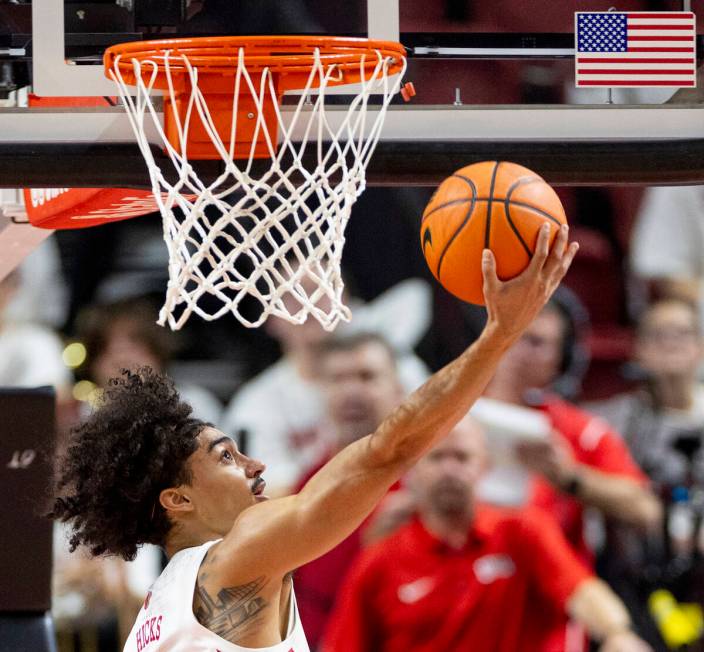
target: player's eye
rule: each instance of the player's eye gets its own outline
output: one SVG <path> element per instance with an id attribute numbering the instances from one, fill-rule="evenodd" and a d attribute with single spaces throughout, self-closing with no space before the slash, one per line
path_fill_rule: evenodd
<path id="1" fill-rule="evenodd" d="M 235 460 L 232 454 L 229 450 L 225 449 L 222 453 L 221 455 L 221 459 L 231 460 Z"/>

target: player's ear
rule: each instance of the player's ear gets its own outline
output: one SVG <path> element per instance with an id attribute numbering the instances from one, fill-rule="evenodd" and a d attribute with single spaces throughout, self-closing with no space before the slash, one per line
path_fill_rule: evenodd
<path id="1" fill-rule="evenodd" d="M 159 498 L 160 505 L 168 512 L 177 513 L 189 512 L 193 510 L 193 504 L 187 495 L 177 488 L 169 488 L 161 491 Z"/>

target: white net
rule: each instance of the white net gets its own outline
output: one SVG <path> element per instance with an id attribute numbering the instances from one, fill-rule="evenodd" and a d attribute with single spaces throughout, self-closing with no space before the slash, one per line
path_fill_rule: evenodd
<path id="1" fill-rule="evenodd" d="M 169 251 L 168 289 L 158 322 L 178 330 L 193 313 L 209 321 L 230 313 L 249 328 L 261 325 L 271 314 L 300 325 L 311 315 L 327 330 L 333 330 L 340 320 L 349 321 L 351 314 L 343 299 L 344 288 L 340 268 L 345 230 L 352 206 L 365 187 L 365 171 L 380 135 L 387 107 L 399 89 L 402 75 L 388 75 L 392 59 L 376 51 L 360 56 L 361 81 L 349 106 L 326 105 L 326 91 L 339 76 L 334 64 L 325 63 L 316 49 L 307 82 L 295 104 L 280 109 L 272 73 L 267 69 L 255 76 L 248 73 L 244 48 L 233 63 L 233 101 L 229 140 L 219 134 L 205 96 L 199 88 L 199 70 L 186 56 L 163 52 L 152 61 L 131 60 L 136 79 L 136 90 L 126 85 L 116 61 L 112 73 L 150 173 L 152 188 L 162 216 L 164 237 Z M 186 111 L 175 119 L 180 146 L 174 146 L 168 140 L 151 96 L 160 65 L 170 86 L 165 95 L 175 101 L 174 70 L 186 70 L 190 85 Z M 224 164 L 223 172 L 210 183 L 202 182 L 188 161 L 187 134 L 195 122 L 204 129 Z M 256 122 L 254 135 L 262 134 L 268 153 L 265 172 L 261 173 L 261 160 L 254 159 L 254 143 L 244 148 L 237 140 L 238 103 L 243 89 L 253 99 L 256 108 L 245 117 Z M 164 172 L 154 159 L 146 134 L 156 129 L 175 169 Z M 280 143 L 272 142 L 261 109 L 274 105 Z M 375 58 L 370 73 L 369 58 Z"/>

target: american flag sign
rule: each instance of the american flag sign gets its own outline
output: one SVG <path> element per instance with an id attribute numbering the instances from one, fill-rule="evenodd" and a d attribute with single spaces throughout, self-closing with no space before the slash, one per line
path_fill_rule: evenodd
<path id="1" fill-rule="evenodd" d="M 691 12 L 575 12 L 575 43 L 576 87 L 694 87 L 696 83 L 696 30 L 695 15 Z"/>

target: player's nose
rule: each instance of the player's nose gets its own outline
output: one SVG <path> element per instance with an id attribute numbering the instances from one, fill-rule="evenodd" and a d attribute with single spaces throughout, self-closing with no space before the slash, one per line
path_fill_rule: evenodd
<path id="1" fill-rule="evenodd" d="M 252 458 L 246 457 L 246 472 L 248 477 L 257 477 L 263 474 L 266 469 L 266 465 L 260 461 Z"/>

